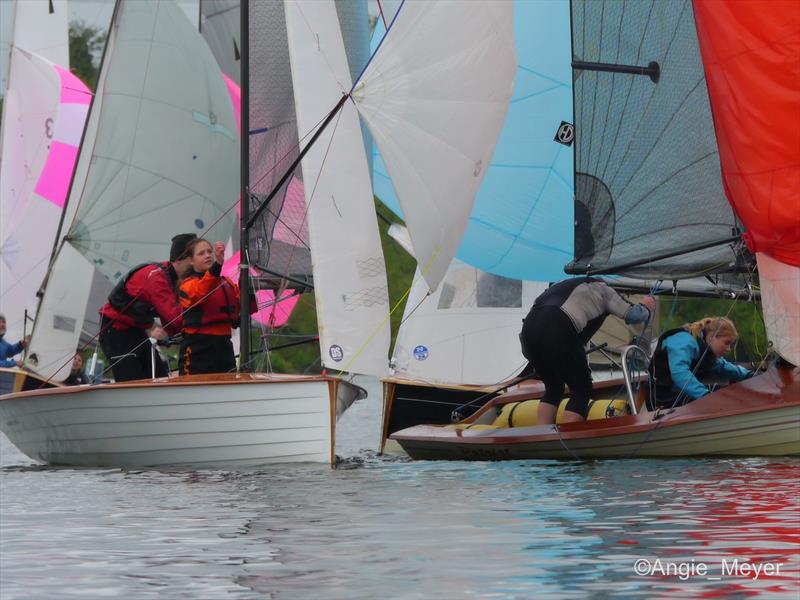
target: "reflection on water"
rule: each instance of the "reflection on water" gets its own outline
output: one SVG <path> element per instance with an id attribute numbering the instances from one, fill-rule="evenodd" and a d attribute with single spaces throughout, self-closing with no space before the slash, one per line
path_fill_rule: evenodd
<path id="1" fill-rule="evenodd" d="M 800 459 L 638 460 L 585 463 L 542 461 L 496 463 L 416 462 L 384 459 L 363 451 L 337 471 L 309 465 L 237 472 L 162 472 L 25 467 L 29 463 L 2 438 L 0 481 L 0 598 L 79 597 L 114 594 L 132 598 L 449 598 L 720 597 L 768 596 L 798 598 L 800 586 Z M 779 565 L 779 574 L 737 575 L 721 573 L 721 561 Z M 694 565 L 694 575 L 660 574 L 670 567 Z M 643 558 L 650 566 L 644 577 L 636 574 L 633 564 Z M 704 575 L 695 574 L 700 563 L 708 568 Z"/>

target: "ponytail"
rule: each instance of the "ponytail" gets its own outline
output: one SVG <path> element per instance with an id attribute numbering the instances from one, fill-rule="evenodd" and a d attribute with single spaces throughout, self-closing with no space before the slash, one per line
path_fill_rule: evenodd
<path id="1" fill-rule="evenodd" d="M 694 322 L 685 324 L 683 327 L 687 331 L 698 340 L 702 335 L 707 338 L 711 335 L 739 338 L 738 333 L 734 324 L 731 320 L 725 317 L 706 317 Z"/>

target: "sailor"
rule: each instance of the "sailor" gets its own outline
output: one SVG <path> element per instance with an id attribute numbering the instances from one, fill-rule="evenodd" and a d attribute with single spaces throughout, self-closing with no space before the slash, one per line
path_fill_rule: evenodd
<path id="1" fill-rule="evenodd" d="M 83 357 L 80 353 L 76 353 L 73 359 L 73 362 L 70 374 L 64 382 L 65 385 L 81 385 L 90 383 L 90 379 L 84 372 L 84 364 Z"/>
<path id="2" fill-rule="evenodd" d="M 612 314 L 624 319 L 627 324 L 634 324 L 648 321 L 656 306 L 653 296 L 645 296 L 638 305 L 631 304 L 600 279 L 579 277 L 554 284 L 538 297 L 524 321 L 520 337 L 522 352 L 545 385 L 545 394 L 538 406 L 537 424 L 553 424 L 567 384 L 570 389 L 570 398 L 563 415 L 562 422 L 584 421 L 592 388 L 591 375 L 584 347 L 599 329 L 608 315 Z"/>
<path id="3" fill-rule="evenodd" d="M 100 309 L 101 319 L 100 343 L 104 353 L 110 362 L 115 381 L 125 381 L 152 377 L 152 353 L 148 337 L 163 339 L 180 332 L 183 324 L 177 296 L 177 286 L 179 279 L 191 265 L 186 250 L 187 245 L 197 235 L 185 233 L 172 237 L 169 261 L 138 265 L 119 281 L 110 294 L 107 303 Z M 162 377 L 168 374 L 168 367 L 156 356 L 156 375 Z M 161 319 L 161 327 L 154 326 L 154 317 Z"/>
<path id="4" fill-rule="evenodd" d="M 183 337 L 180 351 L 179 366 L 181 374 L 192 374 L 230 372 L 236 369 L 234 350 L 231 340 L 232 328 L 239 326 L 240 296 L 238 285 L 220 274 L 224 260 L 225 245 L 218 241 L 213 248 L 210 242 L 204 239 L 196 239 L 186 247 L 192 266 L 180 285 L 179 296 L 181 306 L 184 310 Z"/>
<path id="5" fill-rule="evenodd" d="M 4 315 L 0 314 L 0 367 L 8 368 L 12 368 L 16 366 L 21 367 L 24 361 L 12 359 L 14 356 L 22 352 L 29 345 L 30 336 L 27 336 L 22 340 L 14 344 L 7 342 L 4 338 L 7 328 L 6 320 Z"/>
<path id="6" fill-rule="evenodd" d="M 738 338 L 738 333 L 733 322 L 725 317 L 706 317 L 698 321 L 664 332 L 659 338 L 649 368 L 656 395 L 655 402 L 649 402 L 649 408 L 653 409 L 657 406 L 669 406 L 690 402 L 711 392 L 710 387 L 702 383 L 703 379 L 712 376 L 720 377 L 733 382 L 740 381 L 753 375 L 753 372 L 741 366 L 730 363 L 722 357 L 732 349 Z"/>

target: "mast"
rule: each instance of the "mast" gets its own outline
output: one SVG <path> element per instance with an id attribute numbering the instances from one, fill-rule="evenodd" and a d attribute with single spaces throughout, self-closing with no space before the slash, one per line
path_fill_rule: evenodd
<path id="1" fill-rule="evenodd" d="M 242 0 L 240 4 L 240 91 L 241 95 L 240 172 L 240 274 L 239 278 L 241 302 L 240 317 L 240 371 L 249 371 L 250 345 L 250 315 L 249 246 L 249 237 L 248 228 L 250 199 L 249 184 L 249 66 L 249 0 Z"/>

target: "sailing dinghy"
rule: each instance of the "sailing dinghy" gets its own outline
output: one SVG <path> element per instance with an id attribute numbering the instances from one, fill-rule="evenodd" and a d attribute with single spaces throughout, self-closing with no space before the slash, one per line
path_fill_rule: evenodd
<path id="1" fill-rule="evenodd" d="M 242 4 L 242 47 L 249 50 L 248 12 L 280 7 L 288 43 L 298 129 L 318 141 L 300 151 L 320 325 L 320 340 L 325 366 L 348 372 L 386 371 L 388 344 L 385 274 L 376 223 L 365 220 L 365 206 L 375 221 L 367 163 L 358 120 L 361 114 L 380 146 L 402 201 L 422 203 L 408 208 L 416 253 L 430 265 L 428 276 L 434 288 L 446 269 L 466 221 L 471 205 L 496 141 L 513 84 L 514 63 L 511 6 L 507 3 L 411 3 L 354 86 L 351 81 L 333 1 Z M 195 230 L 217 240 L 232 230 L 230 203 L 237 196 L 236 163 L 225 158 L 237 154 L 236 124 L 231 101 L 218 67 L 207 46 L 174 2 L 118 1 L 64 219 L 64 228 L 35 327 L 28 365 L 57 379 L 66 375 L 64 359 L 75 351 L 77 330 L 87 311 L 86 291 L 96 271 L 114 282 L 135 264 L 160 259 L 167 253 L 165 242 L 174 232 Z M 49 463 L 91 466 L 235 466 L 293 461 L 333 462 L 336 403 L 347 405 L 361 390 L 338 377 L 238 373 L 182 377 L 17 393 L 0 397 L 0 428 L 29 457 Z M 258 76 L 255 63 L 242 80 L 242 132 L 250 132 L 249 77 Z M 456 10 L 463 24 L 458 35 L 443 41 L 438 35 Z M 250 202 L 242 202 L 242 246 L 246 248 Z M 248 169 L 242 169 L 243 198 L 249 198 Z M 243 334 L 241 360 L 247 365 L 248 335 Z M 429 202 L 439 207 L 434 219 L 426 216 Z M 248 273 L 247 252 L 242 252 L 242 271 Z M 357 326 L 347 315 L 361 312 Z M 273 188 L 280 190 L 292 172 Z M 241 164 L 251 165 L 245 150 Z M 327 118 L 328 130 L 316 126 Z"/>
<path id="2" fill-rule="evenodd" d="M 587 422 L 537 427 L 535 398 L 545 390 L 514 389 L 486 403 L 472 416 L 454 425 L 412 427 L 391 435 L 413 458 L 478 460 L 720 455 L 800 455 L 800 371 L 796 351 L 800 334 L 797 317 L 800 282 L 797 277 L 799 212 L 790 207 L 797 202 L 797 136 L 765 143 L 774 152 L 766 165 L 758 140 L 780 124 L 798 104 L 797 76 L 786 85 L 785 71 L 797 68 L 796 42 L 774 47 L 768 40 L 800 40 L 800 11 L 794 3 L 785 4 L 786 21 L 774 24 L 755 3 L 726 4 L 724 19 L 710 2 L 640 3 L 626 10 L 616 2 L 573 2 L 572 9 L 576 137 L 576 219 L 574 272 L 681 280 L 701 274 L 711 277 L 745 276 L 753 269 L 738 230 L 744 224 L 750 249 L 758 252 L 766 325 L 779 357 L 751 379 L 725 387 L 692 402 L 654 411 L 647 409 L 647 373 L 626 372 L 627 391 L 621 396 L 603 384 L 596 385 Z M 623 367 L 642 365 L 642 356 L 634 349 Z M 761 73 L 762 88 L 753 84 L 754 69 Z M 770 214 L 781 214 L 774 225 L 767 220 Z M 620 23 L 613 31 L 603 24 Z"/>

